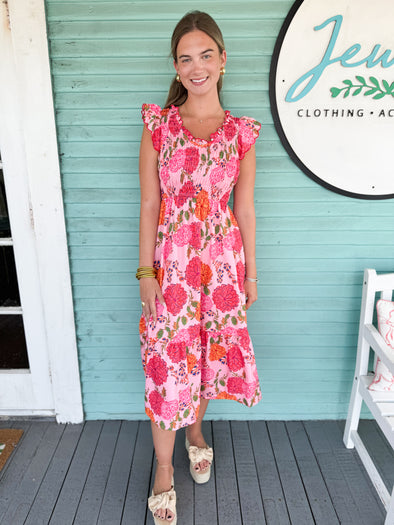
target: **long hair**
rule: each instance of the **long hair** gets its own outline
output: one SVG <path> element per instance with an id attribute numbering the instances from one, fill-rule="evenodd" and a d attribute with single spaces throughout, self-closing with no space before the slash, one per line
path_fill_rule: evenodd
<path id="1" fill-rule="evenodd" d="M 186 34 L 195 30 L 201 30 L 214 40 L 218 47 L 220 55 L 225 49 L 223 37 L 220 29 L 211 16 L 203 12 L 195 10 L 188 13 L 178 22 L 173 32 L 171 42 L 171 53 L 175 62 L 177 62 L 177 49 L 180 39 Z M 176 81 L 176 75 L 172 80 L 165 105 L 165 109 L 172 105 L 177 106 L 182 105 L 186 100 L 188 95 L 187 91 L 181 82 Z M 217 88 L 219 96 L 222 86 L 222 74 L 217 82 Z"/>

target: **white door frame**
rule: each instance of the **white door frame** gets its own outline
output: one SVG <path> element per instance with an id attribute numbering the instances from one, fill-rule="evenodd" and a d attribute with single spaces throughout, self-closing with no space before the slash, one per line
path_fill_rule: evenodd
<path id="1" fill-rule="evenodd" d="M 41 411 L 43 415 L 55 414 L 58 422 L 82 422 L 83 412 L 70 273 L 58 153 L 49 59 L 44 0 L 10 0 L 0 2 L 0 141 L 4 167 L 8 180 L 17 181 L 22 175 L 27 182 L 29 196 L 23 213 L 20 205 L 16 215 L 14 205 L 17 188 L 15 183 L 8 184 L 9 210 L 12 225 L 29 219 L 31 236 L 26 242 L 33 242 L 37 263 L 37 279 L 24 288 L 35 297 L 40 296 L 41 310 L 40 317 L 44 330 L 36 333 L 41 337 L 40 345 L 44 345 L 49 369 L 39 371 L 45 374 L 52 386 L 52 409 Z M 15 235 L 14 247 L 16 261 L 22 261 L 25 247 Z M 35 312 L 25 311 L 24 320 L 35 319 Z M 28 405 L 23 413 L 37 415 L 39 410 L 29 411 Z M 21 297 L 22 307 L 30 302 Z"/>

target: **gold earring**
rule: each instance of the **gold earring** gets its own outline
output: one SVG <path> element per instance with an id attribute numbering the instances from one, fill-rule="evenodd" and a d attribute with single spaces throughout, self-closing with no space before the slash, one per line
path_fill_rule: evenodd
<path id="1" fill-rule="evenodd" d="M 176 76 L 176 81 L 179 82 L 181 81 L 180 76 L 178 73 Z"/>
<path id="2" fill-rule="evenodd" d="M 224 67 L 222 67 L 220 71 L 220 74 L 223 75 L 224 75 L 226 71 Z"/>

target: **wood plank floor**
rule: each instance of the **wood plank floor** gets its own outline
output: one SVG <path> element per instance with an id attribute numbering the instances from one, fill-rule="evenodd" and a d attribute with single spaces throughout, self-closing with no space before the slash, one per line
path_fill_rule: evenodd
<path id="1" fill-rule="evenodd" d="M 174 458 L 175 480 L 178 502 L 178 525 L 283 525 L 334 524 L 381 525 L 384 521 L 384 510 L 355 451 L 346 449 L 342 442 L 344 422 L 331 421 L 281 422 L 248 421 L 208 421 L 203 424 L 207 442 L 213 445 L 215 457 L 212 479 L 205 485 L 195 485 L 189 476 L 183 431 L 177 432 Z M 0 427 L 24 428 L 25 434 L 0 474 L 0 524 L 5 525 L 126 525 L 152 525 L 153 521 L 146 509 L 146 501 L 151 489 L 154 472 L 154 456 L 149 422 L 121 421 L 89 421 L 79 425 L 58 425 L 52 421 L 0 421 Z M 394 456 L 374 421 L 361 421 L 360 432 L 375 458 L 378 468 L 391 490 L 394 480 Z"/>

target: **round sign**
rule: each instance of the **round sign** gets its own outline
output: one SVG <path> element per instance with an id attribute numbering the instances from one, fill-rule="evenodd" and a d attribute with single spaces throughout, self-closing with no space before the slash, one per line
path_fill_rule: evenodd
<path id="1" fill-rule="evenodd" d="M 271 108 L 276 128 L 287 151 L 296 164 L 310 177 L 330 190 L 353 197 L 368 199 L 394 198 L 394 54 L 393 50 L 394 0 L 380 0 L 372 5 L 370 0 L 298 0 L 292 7 L 279 34 L 271 64 L 270 81 Z"/>

